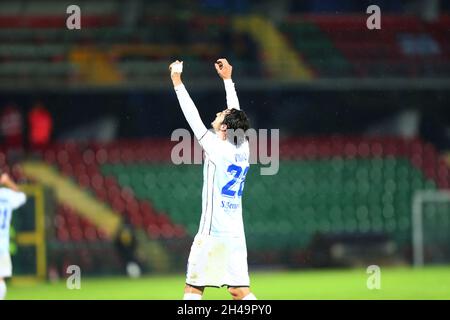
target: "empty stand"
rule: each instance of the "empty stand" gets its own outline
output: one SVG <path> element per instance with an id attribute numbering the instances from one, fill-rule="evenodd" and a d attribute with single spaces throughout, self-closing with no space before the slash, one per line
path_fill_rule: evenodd
<path id="1" fill-rule="evenodd" d="M 449 23 L 448 19 L 445 15 L 437 22 L 427 23 L 414 16 L 395 16 L 383 15 L 381 30 L 368 30 L 366 26 L 366 16 L 358 15 L 323 15 L 300 17 L 296 16 L 288 17 L 279 27 L 283 31 L 298 51 L 316 70 L 321 77 L 403 77 L 407 78 L 426 77 L 445 77 L 449 70 L 449 42 L 445 40 L 448 35 Z"/>

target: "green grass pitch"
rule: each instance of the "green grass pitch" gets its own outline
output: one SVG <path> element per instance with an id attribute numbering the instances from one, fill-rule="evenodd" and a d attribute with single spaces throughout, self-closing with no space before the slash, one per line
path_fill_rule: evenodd
<path id="1" fill-rule="evenodd" d="M 367 289 L 367 280 L 370 275 L 366 273 L 366 268 L 346 270 L 314 270 L 259 272 L 251 272 L 252 290 L 260 300 L 278 299 L 287 300 L 316 299 L 450 299 L 450 267 L 440 267 L 429 267 L 422 269 L 381 267 L 381 288 L 371 290 Z M 134 279 L 117 277 L 91 278 L 86 277 L 81 279 L 81 290 L 68 290 L 64 279 L 54 283 L 43 283 L 9 282 L 7 299 L 150 299 L 163 299 L 178 300 L 183 296 L 184 275 L 150 276 Z M 207 288 L 204 295 L 204 299 L 231 299 L 226 289 Z"/>

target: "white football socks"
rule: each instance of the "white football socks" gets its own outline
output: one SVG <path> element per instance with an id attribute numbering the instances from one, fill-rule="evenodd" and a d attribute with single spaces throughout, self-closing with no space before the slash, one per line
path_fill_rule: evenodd
<path id="1" fill-rule="evenodd" d="M 249 294 L 245 296 L 242 300 L 257 300 L 256 296 L 252 293 L 249 293 Z"/>
<path id="2" fill-rule="evenodd" d="M 193 293 L 185 293 L 183 299 L 184 300 L 200 300 L 202 299 L 202 295 Z"/>
<path id="3" fill-rule="evenodd" d="M 6 284 L 4 280 L 1 280 L 0 283 L 0 300 L 4 300 L 6 296 L 7 289 Z"/>

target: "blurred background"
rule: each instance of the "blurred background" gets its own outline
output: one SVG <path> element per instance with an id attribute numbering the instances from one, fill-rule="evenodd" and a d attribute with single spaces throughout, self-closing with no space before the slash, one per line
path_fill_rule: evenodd
<path id="1" fill-rule="evenodd" d="M 30 200 L 14 217 L 12 247 L 15 275 L 51 279 L 63 278 L 69 265 L 79 265 L 86 275 L 131 275 L 185 272 L 187 256 L 201 216 L 202 165 L 173 165 L 170 159 L 172 130 L 188 127 L 176 101 L 167 67 L 175 59 L 184 60 L 183 79 L 206 124 L 225 106 L 225 92 L 212 63 L 224 56 L 233 64 L 233 74 L 242 108 L 247 112 L 255 129 L 280 129 L 280 170 L 275 176 L 261 176 L 256 164 L 248 175 L 243 201 L 250 270 L 294 269 L 328 267 L 341 268 L 377 265 L 408 266 L 450 263 L 450 197 L 446 192 L 450 182 L 450 2 L 437 0 L 343 1 L 324 0 L 292 1 L 211 0 L 181 1 L 105 0 L 99 1 L 28 0 L 0 1 L 0 167 L 24 184 Z M 367 30 L 367 7 L 373 3 L 381 7 L 381 30 Z M 73 3 L 81 8 L 81 30 L 68 30 L 66 8 Z"/>

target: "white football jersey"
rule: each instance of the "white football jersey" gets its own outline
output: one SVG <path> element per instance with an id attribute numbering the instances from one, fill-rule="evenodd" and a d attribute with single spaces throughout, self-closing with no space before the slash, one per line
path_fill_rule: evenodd
<path id="1" fill-rule="evenodd" d="M 22 192 L 17 192 L 7 188 L 0 188 L 0 256 L 4 254 L 9 253 L 9 246 L 10 234 L 9 234 L 11 219 L 12 211 L 18 208 L 23 205 L 26 201 L 26 195 Z"/>
<path id="2" fill-rule="evenodd" d="M 205 157 L 203 176 L 202 203 L 202 214 L 198 234 L 218 236 L 244 237 L 244 230 L 242 212 L 242 195 L 246 176 L 249 169 L 249 142 L 245 141 L 237 146 L 227 140 L 222 140 L 213 132 L 207 129 L 202 121 L 195 105 L 183 84 L 179 84 L 174 88 L 183 113 L 204 151 Z M 240 110 L 239 102 L 233 81 L 227 78 L 224 82 L 228 110 L 232 108 Z"/>
<path id="3" fill-rule="evenodd" d="M 249 169 L 249 145 L 247 140 L 238 147 L 227 140 L 222 140 L 214 133 L 209 131 L 198 141 L 204 150 L 205 157 L 204 161 L 202 199 L 202 214 L 198 233 L 203 235 L 244 237 L 244 230 L 242 212 L 242 196 L 244 187 L 245 179 Z"/>

